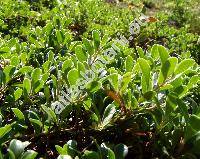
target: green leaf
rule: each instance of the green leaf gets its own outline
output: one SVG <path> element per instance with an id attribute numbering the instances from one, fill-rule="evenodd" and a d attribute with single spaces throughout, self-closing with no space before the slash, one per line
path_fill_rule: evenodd
<path id="1" fill-rule="evenodd" d="M 7 149 L 9 155 L 9 159 L 16 159 L 15 156 L 15 154 L 9 149 Z M 2 157 L 2 159 L 3 159 L 3 158 Z"/>
<path id="2" fill-rule="evenodd" d="M 0 128 L 0 138 L 4 138 L 2 137 L 5 136 L 9 131 L 10 133 L 10 131 L 12 128 L 11 124 L 6 124 L 5 126 Z"/>
<path id="3" fill-rule="evenodd" d="M 142 72 L 142 91 L 144 94 L 147 90 L 148 92 L 149 86 L 151 77 L 150 79 L 150 73 L 151 69 L 147 61 L 148 60 L 142 59 L 144 58 L 139 58 L 138 60 L 140 67 L 140 68 Z"/>
<path id="4" fill-rule="evenodd" d="M 113 104 L 109 104 L 105 109 L 102 120 L 102 123 L 103 127 L 109 124 L 113 117 L 116 111 L 115 105 Z"/>
<path id="5" fill-rule="evenodd" d="M 92 35 L 94 43 L 95 50 L 97 50 L 99 48 L 100 44 L 100 40 L 101 40 L 99 31 L 95 30 L 92 32 Z"/>
<path id="6" fill-rule="evenodd" d="M 62 30 L 56 30 L 56 35 L 58 43 L 62 43 L 64 39 L 64 36 L 62 32 L 60 31 Z"/>
<path id="7" fill-rule="evenodd" d="M 177 106 L 177 95 L 173 93 L 171 93 L 167 95 L 166 103 L 166 107 L 165 114 L 169 117 L 170 114 L 174 112 Z"/>
<path id="8" fill-rule="evenodd" d="M 88 39 L 84 38 L 83 39 L 83 43 L 86 49 L 88 54 L 93 55 L 94 53 L 94 49 L 91 43 Z"/>
<path id="9" fill-rule="evenodd" d="M 189 89 L 194 88 L 199 82 L 200 84 L 200 76 L 199 75 L 195 75 L 194 77 L 193 75 L 187 85 L 188 90 Z"/>
<path id="10" fill-rule="evenodd" d="M 86 89 L 88 89 L 91 93 L 95 93 L 97 91 L 101 88 L 101 83 L 97 81 L 92 81 L 86 84 Z"/>
<path id="11" fill-rule="evenodd" d="M 20 62 L 19 57 L 15 56 L 13 56 L 10 61 L 10 64 L 14 66 L 18 66 Z"/>
<path id="12" fill-rule="evenodd" d="M 71 59 L 66 59 L 68 60 L 65 60 L 62 66 L 62 70 L 63 72 L 69 68 L 71 68 L 73 65 L 73 63 Z"/>
<path id="13" fill-rule="evenodd" d="M 74 140 L 69 140 L 66 145 L 68 146 L 66 146 L 67 150 L 67 154 L 71 156 L 71 157 L 75 157 L 77 153 L 77 142 Z"/>
<path id="14" fill-rule="evenodd" d="M 196 116 L 197 115 L 192 114 L 189 119 L 189 122 L 193 129 L 197 130 L 195 131 L 200 131 L 200 123 L 199 125 L 200 121 L 200 117 Z"/>
<path id="15" fill-rule="evenodd" d="M 83 159 L 100 159 L 99 154 L 98 153 L 94 151 L 90 151 L 86 150 L 83 155 Z"/>
<path id="16" fill-rule="evenodd" d="M 37 68 L 35 69 L 34 69 L 31 76 L 32 78 L 32 82 L 33 84 L 39 80 L 40 80 L 40 76 L 42 71 L 40 70 L 42 69 Z"/>
<path id="17" fill-rule="evenodd" d="M 173 88 L 174 87 L 170 84 L 164 84 L 166 85 L 162 85 L 160 88 L 160 91 L 167 90 L 169 90 Z"/>
<path id="18" fill-rule="evenodd" d="M 117 159 L 124 159 L 128 153 L 128 147 L 126 145 L 122 144 L 119 144 L 115 146 L 114 150 L 116 158 Z"/>
<path id="19" fill-rule="evenodd" d="M 125 92 L 127 89 L 129 83 L 131 82 L 132 74 L 131 72 L 128 72 L 124 74 L 122 78 L 121 85 L 120 91 L 121 90 L 123 92 Z"/>
<path id="20" fill-rule="evenodd" d="M 175 73 L 176 75 L 184 72 L 194 65 L 195 63 L 196 62 L 192 59 L 185 59 L 179 63 L 175 70 Z"/>
<path id="21" fill-rule="evenodd" d="M 10 48 L 8 47 L 1 47 L 0 50 L 0 54 L 7 53 L 11 52 L 10 51 Z"/>
<path id="22" fill-rule="evenodd" d="M 39 120 L 40 119 L 37 113 L 31 110 L 27 110 L 29 114 L 28 117 L 28 118 L 37 119 Z"/>
<path id="23" fill-rule="evenodd" d="M 50 75 L 49 73 L 44 73 L 42 76 L 42 81 L 45 83 L 48 79 Z"/>
<path id="24" fill-rule="evenodd" d="M 83 101 L 83 103 L 84 107 L 86 111 L 90 110 L 90 109 L 92 105 L 92 100 L 90 98 Z"/>
<path id="25" fill-rule="evenodd" d="M 55 88 L 56 89 L 58 85 L 58 82 L 56 77 L 52 74 L 51 73 L 51 77 L 53 82 L 53 88 Z"/>
<path id="26" fill-rule="evenodd" d="M 140 66 L 138 62 L 134 65 L 133 69 L 133 73 L 136 74 L 140 72 Z"/>
<path id="27" fill-rule="evenodd" d="M 41 121 L 40 120 L 29 118 L 31 119 L 29 119 L 34 128 L 36 134 L 39 134 L 41 131 L 43 125 Z"/>
<path id="28" fill-rule="evenodd" d="M 32 150 L 27 150 L 20 159 L 35 159 L 38 153 Z"/>
<path id="29" fill-rule="evenodd" d="M 199 157 L 200 153 L 200 132 L 199 130 L 196 134 L 192 135 L 193 136 L 189 138 L 186 142 L 185 146 L 187 146 L 191 153 L 192 151 L 193 154 L 197 154 Z M 190 133 L 191 135 L 191 132 Z"/>
<path id="30" fill-rule="evenodd" d="M 18 73 L 24 74 L 27 73 L 32 72 L 33 68 L 34 67 L 28 66 L 23 66 L 23 67 L 19 69 Z"/>
<path id="31" fill-rule="evenodd" d="M 31 90 L 31 81 L 27 78 L 25 78 L 23 82 L 23 89 L 26 94 L 29 94 Z"/>
<path id="32" fill-rule="evenodd" d="M 27 60 L 27 53 L 21 53 L 20 58 L 22 63 L 25 64 Z"/>
<path id="33" fill-rule="evenodd" d="M 138 46 L 136 48 L 140 58 L 144 58 L 145 54 L 142 48 Z"/>
<path id="34" fill-rule="evenodd" d="M 5 75 L 1 69 L 0 70 L 0 88 L 3 84 L 4 82 L 5 84 Z"/>
<path id="35" fill-rule="evenodd" d="M 69 47 L 70 51 L 74 51 L 73 52 L 75 51 L 75 47 L 78 45 L 82 45 L 82 42 L 80 41 L 75 41 L 71 42 L 71 45 Z"/>
<path id="36" fill-rule="evenodd" d="M 16 101 L 21 97 L 23 90 L 19 88 L 14 92 L 14 97 L 15 101 Z"/>
<path id="37" fill-rule="evenodd" d="M 31 119 L 29 119 L 32 124 L 36 124 L 37 126 L 41 128 L 43 125 L 41 121 L 40 120 L 29 118 Z"/>
<path id="38" fill-rule="evenodd" d="M 50 50 L 48 53 L 48 61 L 54 61 L 54 53 Z"/>
<path id="39" fill-rule="evenodd" d="M 114 73 L 110 75 L 109 74 L 108 79 L 110 82 L 115 91 L 117 91 L 118 93 L 119 87 L 119 81 L 118 76 L 120 76 L 116 73 Z"/>
<path id="40" fill-rule="evenodd" d="M 181 111 L 181 112 L 183 115 L 186 121 L 187 122 L 189 118 L 188 109 L 186 105 L 181 99 L 177 99 L 177 103 L 179 108 Z"/>
<path id="41" fill-rule="evenodd" d="M 132 93 L 132 90 L 130 89 L 128 89 L 127 94 L 127 103 L 130 109 L 132 106 L 133 109 L 138 108 L 138 102 L 136 98 Z"/>
<path id="42" fill-rule="evenodd" d="M 77 45 L 75 49 L 75 52 L 76 56 L 80 62 L 88 61 L 87 60 L 87 56 L 85 52 L 83 50 L 81 45 Z"/>
<path id="43" fill-rule="evenodd" d="M 2 126 L 3 119 L 1 113 L 0 116 L 0 126 Z"/>
<path id="44" fill-rule="evenodd" d="M 30 144 L 28 141 L 23 142 L 19 140 L 13 139 L 10 143 L 9 145 L 9 149 L 14 153 L 16 158 L 17 158 L 23 153 L 25 148 Z"/>
<path id="45" fill-rule="evenodd" d="M 157 93 L 153 91 L 149 91 L 147 92 L 142 96 L 147 100 L 151 100 L 156 94 Z"/>
<path id="46" fill-rule="evenodd" d="M 178 64 L 178 59 L 175 57 L 172 57 L 168 58 L 166 62 L 162 65 L 159 76 L 158 80 L 158 84 L 160 84 L 164 83 L 166 79 L 170 77 L 174 72 L 174 70 L 176 66 L 177 62 Z"/>
<path id="47" fill-rule="evenodd" d="M 77 80 L 78 80 L 79 76 L 78 70 L 74 68 L 75 69 L 70 70 L 67 75 L 67 77 L 68 81 L 71 86 L 76 84 Z"/>
<path id="48" fill-rule="evenodd" d="M 81 74 L 85 72 L 85 67 L 83 63 L 79 62 L 78 61 L 78 65 L 77 68 L 79 72 L 80 77 L 81 75 Z"/>
<path id="49" fill-rule="evenodd" d="M 169 83 L 175 88 L 176 88 L 182 85 L 183 83 L 183 78 L 180 76 L 175 78 Z"/>
<path id="50" fill-rule="evenodd" d="M 44 72 L 48 72 L 50 68 L 51 62 L 50 61 L 46 61 L 42 66 L 42 67 L 44 71 Z"/>
<path id="51" fill-rule="evenodd" d="M 22 112 L 17 108 L 11 108 L 16 117 L 20 120 L 26 121 L 25 120 L 25 118 Z"/>
<path id="52" fill-rule="evenodd" d="M 77 142 L 74 140 L 69 140 L 67 143 L 67 145 L 74 149 L 77 149 Z"/>
<path id="53" fill-rule="evenodd" d="M 159 58 L 158 45 L 156 44 L 154 44 L 151 49 L 151 55 L 154 60 L 157 60 Z"/>
<path id="54" fill-rule="evenodd" d="M 167 50 L 164 46 L 160 45 L 157 46 L 158 48 L 157 47 L 161 61 L 162 65 L 165 64 L 165 63 L 169 57 L 169 54 Z"/>
<path id="55" fill-rule="evenodd" d="M 44 81 L 42 80 L 35 82 L 33 86 L 33 90 L 36 94 L 37 93 L 42 89 L 44 85 Z"/>
<path id="56" fill-rule="evenodd" d="M 42 108 L 54 122 L 57 123 L 57 119 L 56 115 L 52 109 L 48 107 L 47 107 L 44 105 L 41 106 Z"/>
<path id="57" fill-rule="evenodd" d="M 175 88 L 174 91 L 178 96 L 180 98 L 182 98 L 187 95 L 188 90 L 187 86 L 183 85 L 180 86 Z"/>
<path id="58" fill-rule="evenodd" d="M 50 100 L 50 89 L 48 85 L 46 84 L 44 84 L 44 92 L 47 102 L 48 104 Z"/>
<path id="59" fill-rule="evenodd" d="M 57 159 L 73 159 L 71 156 L 67 155 L 59 155 Z"/>
<path id="60" fill-rule="evenodd" d="M 56 149 L 60 155 L 67 155 L 67 149 L 60 147 L 62 146 L 56 145 L 55 146 Z"/>
<path id="61" fill-rule="evenodd" d="M 134 66 L 133 58 L 129 55 L 128 55 L 126 59 L 125 64 L 126 72 L 132 72 L 132 70 Z"/>
<path id="62" fill-rule="evenodd" d="M 10 65 L 11 66 L 6 66 L 3 71 L 5 75 L 6 79 L 6 83 L 12 78 L 15 72 L 16 68 L 15 67 Z"/>
<path id="63" fill-rule="evenodd" d="M 101 147 L 100 151 L 101 149 L 101 153 L 103 157 L 103 159 L 115 159 L 115 155 L 113 151 L 108 147 L 104 144 L 106 143 L 102 143 L 100 149 Z"/>

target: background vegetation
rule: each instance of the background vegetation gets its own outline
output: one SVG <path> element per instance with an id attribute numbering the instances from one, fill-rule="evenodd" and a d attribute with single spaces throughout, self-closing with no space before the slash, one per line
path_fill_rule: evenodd
<path id="1" fill-rule="evenodd" d="M 0 158 L 18 159 L 51 158 L 65 159 L 78 158 L 88 159 L 159 158 L 200 158 L 200 89 L 199 85 L 200 77 L 200 16 L 200 8 L 198 0 L 178 0 L 174 1 L 168 0 L 107 0 L 103 1 L 97 0 L 5 0 L 0 2 L 0 149 Z M 119 38 L 119 33 L 129 39 L 130 35 L 129 24 L 139 17 L 142 13 L 150 17 L 150 21 L 140 28 L 140 33 L 136 35 L 124 46 L 117 44 L 115 40 Z M 68 92 L 72 86 L 79 88 L 81 94 L 70 93 L 71 100 L 60 114 L 56 114 L 51 105 L 58 100 L 62 90 Z M 78 80 L 82 78 L 81 72 L 86 72 L 91 69 L 98 56 L 107 61 L 106 65 L 98 65 L 93 79 L 83 82 L 84 89 L 80 89 Z M 116 56 L 110 60 L 103 54 L 114 42 L 118 48 Z M 99 74 L 98 70 L 103 69 L 108 73 L 102 78 Z"/>

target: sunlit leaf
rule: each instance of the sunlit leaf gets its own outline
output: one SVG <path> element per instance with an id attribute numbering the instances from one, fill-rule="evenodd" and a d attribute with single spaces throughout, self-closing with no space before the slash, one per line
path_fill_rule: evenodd
<path id="1" fill-rule="evenodd" d="M 74 68 L 75 69 L 70 70 L 67 75 L 67 77 L 68 81 L 71 86 L 76 84 L 77 80 L 78 80 L 79 76 L 78 70 Z"/>
<path id="2" fill-rule="evenodd" d="M 12 110 L 17 118 L 20 120 L 23 120 L 24 122 L 25 118 L 22 112 L 17 108 L 12 108 Z"/>
<path id="3" fill-rule="evenodd" d="M 195 64 L 195 61 L 192 59 L 184 59 L 184 60 L 180 62 L 177 66 L 175 70 L 175 74 L 178 74 L 182 73 L 187 70 Z"/>

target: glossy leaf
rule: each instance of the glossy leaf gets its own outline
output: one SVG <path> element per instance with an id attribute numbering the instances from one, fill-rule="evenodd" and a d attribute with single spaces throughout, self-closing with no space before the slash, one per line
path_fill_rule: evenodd
<path id="1" fill-rule="evenodd" d="M 32 78 L 32 82 L 33 84 L 39 80 L 40 79 L 41 71 L 42 73 L 41 69 L 37 68 L 35 69 L 34 69 L 31 76 Z"/>
<path id="2" fill-rule="evenodd" d="M 59 155 L 57 159 L 73 159 L 71 156 L 67 155 Z"/>
<path id="3" fill-rule="evenodd" d="M 200 123 L 199 125 L 200 121 L 200 117 L 197 116 L 193 114 L 190 116 L 189 122 L 192 127 L 193 128 L 197 131 L 200 131 Z"/>
<path id="4" fill-rule="evenodd" d="M 178 61 L 178 59 L 174 57 L 170 57 L 170 59 L 169 57 L 163 65 L 162 65 L 158 80 L 158 84 L 161 84 L 174 73 L 174 70 Z"/>
<path id="5" fill-rule="evenodd" d="M 32 72 L 33 68 L 34 67 L 28 66 L 23 66 L 23 67 L 19 69 L 18 73 L 24 74 L 27 73 Z"/>
<path id="6" fill-rule="evenodd" d="M 93 55 L 94 53 L 94 49 L 92 45 L 91 41 L 87 40 L 89 39 L 83 38 L 83 43 L 86 49 L 88 54 Z"/>
<path id="7" fill-rule="evenodd" d="M 112 73 L 114 74 L 109 75 L 108 79 L 110 82 L 115 91 L 118 91 L 119 87 L 119 78 L 118 80 L 119 76 L 117 73 Z"/>
<path id="8" fill-rule="evenodd" d="M 136 48 L 140 58 L 144 58 L 145 54 L 142 48 L 138 46 Z"/>
<path id="9" fill-rule="evenodd" d="M 165 63 L 169 57 L 169 54 L 167 50 L 164 46 L 160 45 L 157 46 L 158 48 L 157 47 L 161 61 L 162 65 L 165 64 Z"/>
<path id="10" fill-rule="evenodd" d="M 57 119 L 56 115 L 52 109 L 47 107 L 44 105 L 41 106 L 42 108 L 48 115 L 53 121 L 57 123 Z"/>
<path id="11" fill-rule="evenodd" d="M 11 66 L 6 66 L 3 71 L 5 75 L 6 81 L 7 82 L 13 77 L 16 70 L 16 68 L 15 67 L 10 65 Z"/>
<path id="12" fill-rule="evenodd" d="M 147 90 L 148 92 L 150 81 L 150 73 L 151 69 L 147 61 L 147 60 L 140 58 L 139 57 L 138 62 L 140 66 L 140 68 L 142 72 L 142 82 L 141 80 L 142 84 L 142 90 L 144 94 Z"/>
<path id="13" fill-rule="evenodd" d="M 20 62 L 19 58 L 17 56 L 13 56 L 10 61 L 10 64 L 14 66 L 18 66 Z"/>
<path id="14" fill-rule="evenodd" d="M 23 90 L 19 88 L 14 92 L 14 98 L 16 102 L 22 95 Z"/>
<path id="15" fill-rule="evenodd" d="M 11 131 L 12 127 L 12 125 L 10 124 L 6 124 L 5 126 L 0 128 L 0 138 L 4 138 L 2 137 L 7 134 L 7 133 Z"/>
<path id="16" fill-rule="evenodd" d="M 100 37 L 100 33 L 96 30 L 95 29 L 92 33 L 93 40 L 94 42 L 94 46 L 96 50 L 99 48 L 100 44 L 100 39 L 101 41 Z"/>
<path id="17" fill-rule="evenodd" d="M 125 92 L 127 89 L 129 83 L 131 82 L 132 74 L 131 72 L 128 72 L 124 74 L 122 78 L 121 85 L 120 91 L 121 90 L 123 92 Z"/>
<path id="18" fill-rule="evenodd" d="M 20 120 L 24 120 L 23 121 L 25 120 L 24 114 L 17 108 L 12 108 L 12 110 L 17 118 Z"/>
<path id="19" fill-rule="evenodd" d="M 29 119 L 34 128 L 35 133 L 38 134 L 41 132 L 41 129 L 43 125 L 41 121 L 40 120 L 29 118 L 31 119 Z"/>
<path id="20" fill-rule="evenodd" d="M 81 45 L 77 45 L 75 49 L 75 52 L 76 56 L 80 62 L 83 62 L 87 60 L 87 55 L 86 54 L 83 50 Z"/>
<path id="21" fill-rule="evenodd" d="M 151 49 L 151 55 L 155 61 L 156 60 L 159 58 L 158 45 L 156 44 L 154 44 Z"/>
<path id="22" fill-rule="evenodd" d="M 116 111 L 115 105 L 113 104 L 109 104 L 106 108 L 104 112 L 102 122 L 103 126 L 107 126 L 105 125 L 109 124 L 113 117 Z"/>
<path id="23" fill-rule="evenodd" d="M 128 153 L 128 147 L 126 145 L 122 144 L 119 144 L 115 146 L 114 150 L 116 158 L 117 159 L 124 159 Z"/>
<path id="24" fill-rule="evenodd" d="M 195 64 L 195 61 L 192 59 L 184 59 L 184 60 L 180 62 L 177 66 L 175 70 L 175 74 L 178 74 L 182 73 L 187 70 Z"/>
<path id="25" fill-rule="evenodd" d="M 23 155 L 21 158 L 22 159 L 35 159 L 38 153 L 32 150 L 27 150 Z"/>
<path id="26" fill-rule="evenodd" d="M 133 59 L 129 54 L 126 59 L 125 64 L 126 72 L 132 72 L 133 67 L 134 65 L 134 60 Z"/>
<path id="27" fill-rule="evenodd" d="M 94 151 L 90 151 L 86 150 L 83 155 L 83 159 L 100 159 L 99 154 L 98 153 Z"/>
<path id="28" fill-rule="evenodd" d="M 16 158 L 17 158 L 22 154 L 24 150 L 30 143 L 27 141 L 23 142 L 19 140 L 13 139 L 10 143 L 9 145 L 9 149 L 14 153 Z"/>
<path id="29" fill-rule="evenodd" d="M 90 90 L 88 91 L 92 93 L 93 93 L 97 91 L 101 88 L 101 83 L 97 81 L 93 81 L 88 83 L 87 82 L 86 89 Z"/>
<path id="30" fill-rule="evenodd" d="M 101 153 L 104 159 L 115 159 L 115 155 L 113 151 L 108 147 L 104 144 L 106 143 L 102 143 L 101 146 Z"/>
<path id="31" fill-rule="evenodd" d="M 79 76 L 78 70 L 74 68 L 75 69 L 70 70 L 67 75 L 67 77 L 68 81 L 71 86 L 76 84 L 77 80 L 78 80 Z"/>
<path id="32" fill-rule="evenodd" d="M 26 94 L 27 92 L 27 94 L 30 93 L 31 89 L 31 81 L 27 78 L 25 78 L 23 82 L 23 88 Z"/>

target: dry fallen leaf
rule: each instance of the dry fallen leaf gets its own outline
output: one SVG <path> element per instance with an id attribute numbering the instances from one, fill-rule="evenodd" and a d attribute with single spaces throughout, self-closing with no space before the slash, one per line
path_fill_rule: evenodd
<path id="1" fill-rule="evenodd" d="M 154 22 L 158 21 L 158 19 L 154 17 L 150 17 L 146 20 L 149 22 Z"/>

